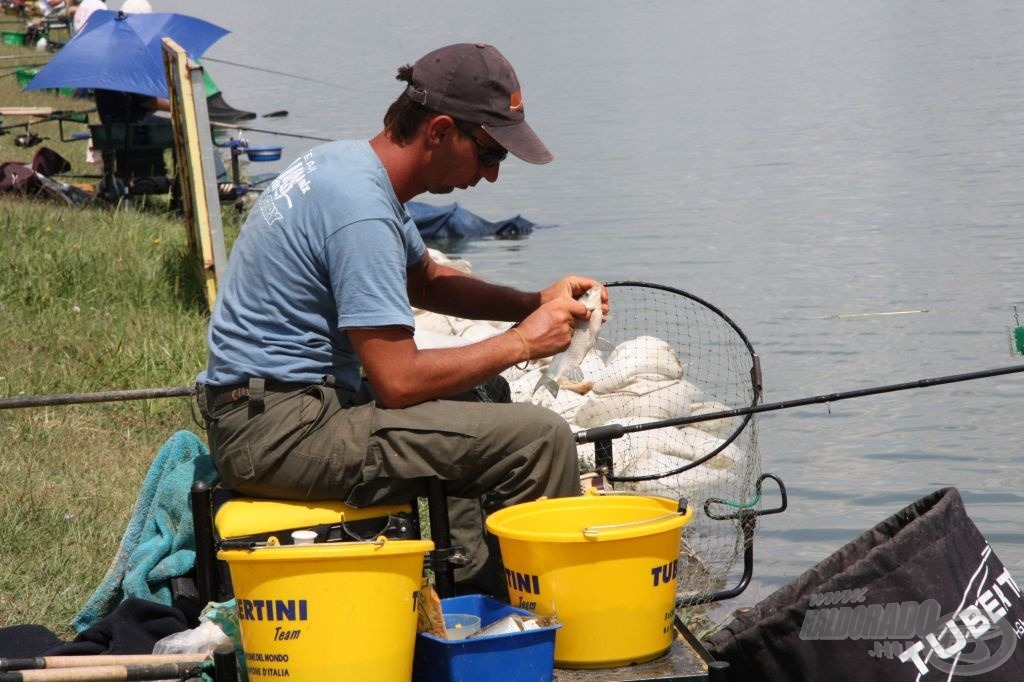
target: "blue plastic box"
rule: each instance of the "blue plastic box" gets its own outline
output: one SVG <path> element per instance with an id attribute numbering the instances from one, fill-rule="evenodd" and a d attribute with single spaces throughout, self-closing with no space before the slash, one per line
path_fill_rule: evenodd
<path id="1" fill-rule="evenodd" d="M 413 671 L 413 682 L 508 682 L 528 680 L 538 682 L 551 682 L 553 675 L 555 634 L 557 626 L 499 635 L 475 637 L 462 640 L 450 641 L 425 633 L 417 634 Z M 510 614 L 535 616 L 529 612 L 481 595 L 469 595 L 441 600 L 443 613 L 465 613 L 480 616 L 482 628 Z"/>

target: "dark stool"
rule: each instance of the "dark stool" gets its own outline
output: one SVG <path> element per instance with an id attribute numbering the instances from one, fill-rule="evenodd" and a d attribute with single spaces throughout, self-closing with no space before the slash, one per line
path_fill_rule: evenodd
<path id="1" fill-rule="evenodd" d="M 165 150 L 174 148 L 173 128 L 169 121 L 139 123 L 107 122 L 90 126 L 93 147 L 102 153 L 104 166 L 103 181 L 104 195 L 109 199 L 115 201 L 126 195 L 167 194 L 171 185 L 164 159 Z"/>
<path id="2" fill-rule="evenodd" d="M 390 538 L 403 539 L 419 538 L 422 534 L 419 507 L 415 500 L 407 504 L 354 508 L 339 501 L 320 501 L 312 502 L 242 497 L 225 488 L 213 488 L 198 480 L 191 488 L 191 502 L 196 548 L 196 586 L 201 604 L 224 601 L 233 597 L 227 566 L 216 558 L 219 549 L 253 547 L 274 537 L 282 544 L 291 544 L 291 532 L 295 530 L 316 530 L 318 538 L 328 541 L 357 541 L 384 535 Z M 433 570 L 435 590 L 442 599 L 454 595 L 454 567 L 465 560 L 459 548 L 452 547 L 445 484 L 439 479 L 429 479 L 427 500 L 430 534 L 435 547 L 427 556 L 427 566 Z"/>

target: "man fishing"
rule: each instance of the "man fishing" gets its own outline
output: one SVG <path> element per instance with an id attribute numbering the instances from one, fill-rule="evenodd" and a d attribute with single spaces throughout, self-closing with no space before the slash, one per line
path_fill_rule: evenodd
<path id="1" fill-rule="evenodd" d="M 442 194 L 496 180 L 508 152 L 535 165 L 549 162 L 553 157 L 525 120 L 522 93 L 512 66 L 494 47 L 479 43 L 445 46 L 398 70 L 398 79 L 408 85 L 384 116 L 384 129 L 369 141 L 336 141 L 313 148 L 288 167 L 258 199 L 233 248 L 208 331 L 208 368 L 197 377 L 212 455 L 224 482 L 247 495 L 301 500 L 340 499 L 356 507 L 411 500 L 424 492 L 428 478 L 442 478 L 452 499 L 453 542 L 466 548 L 472 562 L 455 573 L 460 592 L 479 591 L 501 596 L 505 584 L 493 544 L 490 560 L 484 543 L 483 514 L 518 502 L 579 494 L 578 462 L 571 429 L 557 414 L 535 405 L 465 401 L 465 396 L 511 365 L 557 353 L 568 347 L 577 320 L 607 313 L 607 293 L 602 294 L 602 308 L 591 313 L 577 298 L 598 282 L 583 276 L 567 276 L 538 293 L 496 285 L 433 261 L 403 204 L 424 192 Z M 520 322 L 514 329 L 459 348 L 421 349 L 415 344 L 412 306 L 466 318 Z"/>

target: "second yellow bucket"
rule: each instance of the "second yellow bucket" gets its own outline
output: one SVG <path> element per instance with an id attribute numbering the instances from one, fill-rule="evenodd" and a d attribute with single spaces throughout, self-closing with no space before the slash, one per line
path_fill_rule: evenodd
<path id="1" fill-rule="evenodd" d="M 417 604 L 425 553 L 433 549 L 433 542 L 418 540 L 388 540 L 381 538 L 376 542 L 355 542 L 261 547 L 253 550 L 221 550 L 217 557 L 228 562 L 238 607 L 242 640 L 250 680 L 271 677 L 286 677 L 294 682 L 322 682 L 326 680 L 354 680 L 384 682 L 407 682 L 411 676 L 416 633 Z"/>
<path id="2" fill-rule="evenodd" d="M 486 528 L 499 539 L 512 605 L 543 615 L 555 615 L 563 625 L 556 635 L 554 658 L 557 666 L 569 668 L 611 668 L 651 660 L 666 652 L 673 642 L 678 560 L 682 527 L 693 518 L 692 509 L 679 510 L 678 500 L 634 495 L 601 494 L 594 491 L 582 497 L 547 499 L 516 505 L 490 514 Z"/>

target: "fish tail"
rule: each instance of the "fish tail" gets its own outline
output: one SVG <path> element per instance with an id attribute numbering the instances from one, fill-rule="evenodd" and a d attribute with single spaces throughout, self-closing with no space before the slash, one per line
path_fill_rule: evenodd
<path id="1" fill-rule="evenodd" d="M 559 389 L 559 385 L 557 381 L 551 377 L 545 374 L 540 377 L 534 391 L 535 394 L 541 387 L 547 388 L 553 397 L 557 397 Z"/>

